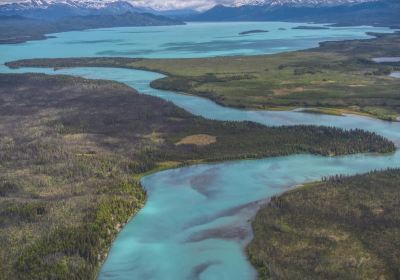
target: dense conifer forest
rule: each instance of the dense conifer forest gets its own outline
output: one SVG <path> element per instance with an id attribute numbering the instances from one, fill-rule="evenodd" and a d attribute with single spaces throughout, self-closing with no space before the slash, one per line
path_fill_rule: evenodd
<path id="1" fill-rule="evenodd" d="M 392 169 L 384 171 L 377 171 L 366 174 L 349 177 L 337 176 L 326 178 L 321 182 L 309 184 L 272 199 L 268 206 L 260 211 L 253 222 L 253 226 L 255 237 L 248 247 L 249 259 L 258 270 L 260 279 L 394 279 L 400 279 L 400 257 L 399 253 L 400 243 L 400 169 Z"/>
<path id="2" fill-rule="evenodd" d="M 0 74 L 0 83 L 0 212 L 0 276 L 5 279 L 94 279 L 101 264 L 105 259 L 112 241 L 124 225 L 145 203 L 146 195 L 139 182 L 143 174 L 165 168 L 171 168 L 198 162 L 285 155 L 297 153 L 311 153 L 325 155 L 333 155 L 364 152 L 391 152 L 395 150 L 394 144 L 380 136 L 360 130 L 346 131 L 334 128 L 303 126 L 269 128 L 254 123 L 224 122 L 213 121 L 194 116 L 170 103 L 157 98 L 139 94 L 125 85 L 110 81 L 92 80 L 66 76 L 49 76 L 41 74 Z M 209 143 L 200 142 L 198 134 L 216 140 Z"/>

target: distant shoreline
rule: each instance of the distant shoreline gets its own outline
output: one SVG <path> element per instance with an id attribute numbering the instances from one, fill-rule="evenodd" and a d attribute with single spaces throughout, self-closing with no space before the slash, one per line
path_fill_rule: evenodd
<path id="1" fill-rule="evenodd" d="M 68 17 L 55 21 L 49 21 L 34 19 L 18 16 L 0 16 L 0 44 L 18 44 L 30 41 L 42 40 L 54 38 L 51 34 L 64 32 L 77 31 L 81 31 L 91 29 L 122 27 L 135 27 L 158 26 L 185 25 L 186 23 L 182 21 L 148 14 L 134 13 L 126 13 L 117 16 L 113 15 L 79 16 Z"/>

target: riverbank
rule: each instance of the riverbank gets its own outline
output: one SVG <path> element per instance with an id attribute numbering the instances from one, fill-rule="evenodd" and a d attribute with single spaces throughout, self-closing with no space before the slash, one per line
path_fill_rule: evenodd
<path id="1" fill-rule="evenodd" d="M 321 43 L 319 48 L 271 55 L 181 59 L 147 59 L 113 58 L 45 59 L 24 60 L 6 63 L 10 67 L 119 67 L 155 71 L 169 76 L 152 82 L 154 88 L 183 92 L 211 99 L 221 105 L 238 108 L 260 110 L 284 110 L 298 108 L 316 108 L 319 112 L 341 114 L 346 113 L 366 115 L 385 120 L 396 121 L 400 113 L 400 103 L 397 90 L 400 86 L 400 79 L 388 77 L 391 72 L 398 71 L 400 66 L 396 62 L 388 63 L 377 63 L 372 60 L 377 57 L 395 57 L 400 55 L 397 46 L 400 42 L 400 32 L 390 34 L 372 34 L 375 38 L 363 40 L 356 40 Z"/>
<path id="2" fill-rule="evenodd" d="M 273 197 L 268 205 L 258 212 L 253 222 L 254 237 L 247 249 L 250 260 L 259 272 L 259 279 L 375 279 L 379 278 L 390 279 L 398 279 L 400 271 L 399 246 L 399 210 L 398 199 L 400 192 L 398 185 L 400 178 L 400 169 L 391 169 L 386 171 L 372 172 L 366 174 L 349 177 L 337 176 L 326 178 L 321 182 L 307 184 L 277 197 Z"/>
<path id="3" fill-rule="evenodd" d="M 334 128 L 303 126 L 270 128 L 249 122 L 219 122 L 196 117 L 170 103 L 157 98 L 138 94 L 132 89 L 120 83 L 98 80 L 89 80 L 67 76 L 49 76 L 41 74 L 2 74 L 0 92 L 1 128 L 2 165 L 0 210 L 2 245 L 0 271 L 7 279 L 16 275 L 21 279 L 43 279 L 51 276 L 61 280 L 79 277 L 94 278 L 114 238 L 124 225 L 144 204 L 146 196 L 139 182 L 142 175 L 148 172 L 195 163 L 305 153 L 332 155 L 367 152 L 390 152 L 395 150 L 393 143 L 373 133 L 364 132 L 360 130 L 346 131 Z M 217 141 L 207 145 L 203 143 L 177 144 L 183 139 L 198 135 L 212 135 Z"/>
<path id="4" fill-rule="evenodd" d="M 399 43 L 400 33 L 392 34 L 373 34 L 376 38 L 364 40 L 356 40 L 321 43 L 319 48 L 301 51 L 280 54 L 249 57 L 229 57 L 219 58 L 172 60 L 142 60 L 132 64 L 142 69 L 160 72 L 169 76 L 153 82 L 152 86 L 159 89 L 178 91 L 209 98 L 221 105 L 244 109 L 267 110 L 271 109 L 280 110 L 303 108 L 317 108 L 321 113 L 335 111 L 341 114 L 346 113 L 366 115 L 385 120 L 396 121 L 400 113 L 397 89 L 400 85 L 399 80 L 387 77 L 390 73 L 399 69 L 399 64 L 395 62 L 382 64 L 374 63 L 372 58 L 382 56 L 395 56 L 399 54 L 396 47 Z"/>

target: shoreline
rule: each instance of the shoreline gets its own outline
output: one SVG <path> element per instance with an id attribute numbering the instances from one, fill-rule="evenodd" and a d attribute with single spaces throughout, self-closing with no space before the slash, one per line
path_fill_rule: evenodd
<path id="1" fill-rule="evenodd" d="M 153 89 L 167 91 L 172 91 L 179 94 L 197 97 L 207 99 L 222 107 L 236 109 L 246 111 L 268 111 L 295 112 L 300 112 L 312 114 L 319 114 L 337 116 L 343 116 L 350 115 L 359 116 L 390 122 L 400 122 L 400 115 L 386 118 L 366 112 L 337 107 L 317 107 L 313 106 L 309 107 L 285 106 L 267 106 L 263 107 L 239 106 L 227 105 L 218 101 L 210 96 L 202 96 L 194 94 L 171 89 L 166 89 L 154 86 L 154 82 L 164 79 L 164 77 L 151 81 L 150 86 Z M 73 66 L 58 66 L 54 67 L 50 66 L 35 65 L 31 66 L 13 66 L 13 63 L 17 63 L 21 61 L 11 61 L 3 64 L 10 69 L 31 68 L 44 68 L 53 69 L 54 72 L 65 69 L 84 68 L 82 67 L 95 68 L 105 68 L 126 69 L 143 71 L 151 73 L 160 74 L 170 78 L 169 72 L 151 70 L 145 67 L 123 66 L 115 65 L 117 66 L 103 65 L 84 65 L 84 64 Z M 99 58 L 112 59 L 123 59 L 123 57 L 95 57 L 91 59 Z M 143 58 L 127 58 L 135 61 L 133 62 L 144 60 Z M 394 73 L 400 73 L 399 71 Z"/>
<path id="2" fill-rule="evenodd" d="M 296 23 L 300 24 L 305 22 L 293 21 L 272 20 L 246 21 L 238 21 L 181 21 L 181 23 L 170 24 L 166 25 L 154 25 L 132 26 L 124 26 L 102 27 L 93 27 L 81 29 L 77 29 L 65 30 L 55 32 L 30 35 L 15 36 L 12 38 L 8 38 L 0 39 L 0 45 L 5 45 L 9 44 L 11 45 L 22 44 L 27 42 L 47 40 L 48 39 L 57 38 L 55 34 L 67 32 L 93 30 L 105 28 L 132 27 L 141 27 L 164 26 L 176 26 L 185 25 L 189 23 L 228 23 L 253 22 L 257 23 L 266 22 L 277 22 L 292 23 Z M 328 27 L 351 27 L 360 26 L 359 24 L 353 24 L 325 22 L 309 22 L 317 25 L 322 25 Z M 361 25 L 361 26 L 380 27 L 385 27 L 394 30 L 400 30 L 400 25 L 392 25 L 388 26 L 383 24 L 372 24 L 370 25 Z M 268 32 L 267 30 L 262 32 Z"/>
<path id="3" fill-rule="evenodd" d="M 306 113 L 318 113 L 328 115 L 355 115 L 369 117 L 375 119 L 392 122 L 396 122 L 400 121 L 400 115 L 390 111 L 386 112 L 384 107 L 369 108 L 363 111 L 358 105 L 349 105 L 349 107 L 319 106 L 312 105 L 308 106 L 300 105 L 261 105 L 254 104 L 254 106 L 245 104 L 243 105 L 237 105 L 230 103 L 221 102 L 218 95 L 208 94 L 199 94 L 187 92 L 168 86 L 168 81 L 165 85 L 161 82 L 168 78 L 178 77 L 167 70 L 164 70 L 145 63 L 150 62 L 156 60 L 168 61 L 179 60 L 184 61 L 196 59 L 197 58 L 182 58 L 173 59 L 169 58 L 161 59 L 141 58 L 119 57 L 81 57 L 79 58 L 59 58 L 43 59 L 39 58 L 31 59 L 25 59 L 5 62 L 6 66 L 12 69 L 17 68 L 29 67 L 52 68 L 56 71 L 65 68 L 88 67 L 117 68 L 126 69 L 141 70 L 164 75 L 164 77 L 153 80 L 150 84 L 151 88 L 162 90 L 170 90 L 182 94 L 205 98 L 223 107 L 243 110 L 266 111 L 303 111 Z M 374 33 L 366 32 L 367 38 L 359 39 L 352 39 L 336 41 L 323 41 L 319 43 L 319 47 L 273 54 L 261 54 L 244 56 L 245 58 L 268 57 L 280 54 L 286 54 L 302 52 L 308 53 L 311 50 L 319 50 L 328 43 L 337 42 L 367 41 L 377 39 L 383 35 L 394 34 L 400 31 L 395 31 L 391 33 Z M 198 59 L 210 59 L 214 58 L 219 59 L 241 57 L 243 56 L 222 56 L 201 58 Z M 392 80 L 397 78 L 387 74 Z M 370 105 L 362 105 L 367 108 Z M 395 69 L 393 73 L 397 73 Z M 375 59 L 371 58 L 372 62 Z M 52 65 L 53 61 L 56 64 Z"/>
<path id="4" fill-rule="evenodd" d="M 273 197 L 280 197 L 292 192 L 312 187 L 316 184 L 322 183 L 324 177 L 321 177 L 321 179 L 304 182 L 299 184 L 289 185 L 282 187 L 283 191 L 278 194 L 266 197 L 248 204 L 237 207 L 241 209 L 253 210 L 251 215 L 248 216 L 246 221 L 244 222 L 246 226 L 246 235 L 244 236 L 240 233 L 232 233 L 228 232 L 225 234 L 229 237 L 219 237 L 222 239 L 235 239 L 243 242 L 240 242 L 242 249 L 247 260 L 258 273 L 258 269 L 250 259 L 251 256 L 247 253 L 249 244 L 254 240 L 254 229 L 253 225 L 256 217 L 258 215 L 259 211 L 269 206 Z M 166 168 L 162 167 L 149 171 L 142 175 L 141 179 L 147 176 L 151 176 L 157 173 L 165 171 L 169 171 L 174 169 L 187 168 L 193 167 L 197 165 L 218 165 L 222 163 L 232 163 L 246 161 L 254 161 L 273 158 L 275 157 L 259 157 L 261 158 L 247 159 L 235 159 L 227 161 L 223 160 L 219 161 L 208 161 L 194 162 L 184 166 L 180 165 L 171 166 Z M 362 176 L 371 172 L 382 172 L 388 169 L 386 168 L 382 168 L 364 172 L 357 173 L 350 175 L 344 175 L 344 177 Z M 375 155 L 380 156 L 385 154 L 368 153 L 354 154 L 343 155 L 341 156 Z M 275 156 L 278 157 L 286 157 L 306 155 L 311 155 L 313 154 L 301 153 L 299 154 L 295 154 L 284 156 Z M 132 221 L 136 215 L 129 220 Z M 136 213 L 137 215 L 143 208 Z M 235 228 L 231 229 L 235 231 Z M 392 153 L 385 153 L 390 154 Z"/>

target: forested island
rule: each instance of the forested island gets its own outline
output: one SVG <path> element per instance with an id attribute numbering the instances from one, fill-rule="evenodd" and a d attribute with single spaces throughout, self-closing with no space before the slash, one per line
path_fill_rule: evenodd
<path id="1" fill-rule="evenodd" d="M 254 238 L 247 249 L 250 260 L 259 272 L 259 279 L 394 279 L 400 279 L 400 261 L 399 250 L 400 238 L 399 191 L 400 169 L 391 169 L 384 171 L 377 171 L 350 177 L 336 176 L 324 178 L 322 182 L 310 183 L 277 197 L 273 197 L 267 207 L 259 211 L 253 223 Z"/>
<path id="2" fill-rule="evenodd" d="M 157 170 L 201 162 L 307 153 L 334 155 L 367 152 L 392 152 L 395 148 L 393 143 L 378 135 L 360 130 L 346 131 L 334 128 L 306 126 L 281 127 L 271 128 L 248 122 L 219 122 L 196 117 L 170 103 L 157 98 L 138 94 L 131 88 L 115 82 L 85 79 L 67 76 L 49 76 L 42 74 L 0 74 L 0 110 L 2 117 L 0 121 L 0 154 L 2 173 L 0 180 L 0 216 L 1 228 L 0 275 L 6 279 L 94 279 L 100 266 L 106 257 L 112 241 L 127 221 L 144 205 L 146 194 L 138 181 L 143 175 Z"/>
<path id="3" fill-rule="evenodd" d="M 325 30 L 329 29 L 329 27 L 319 26 L 304 26 L 300 25 L 302 26 L 297 26 L 292 28 L 292 29 L 305 30 Z"/>
<path id="4" fill-rule="evenodd" d="M 257 29 L 255 30 L 251 30 L 240 32 L 239 35 L 246 35 L 251 34 L 262 33 L 266 33 L 270 31 L 266 30 Z"/>

